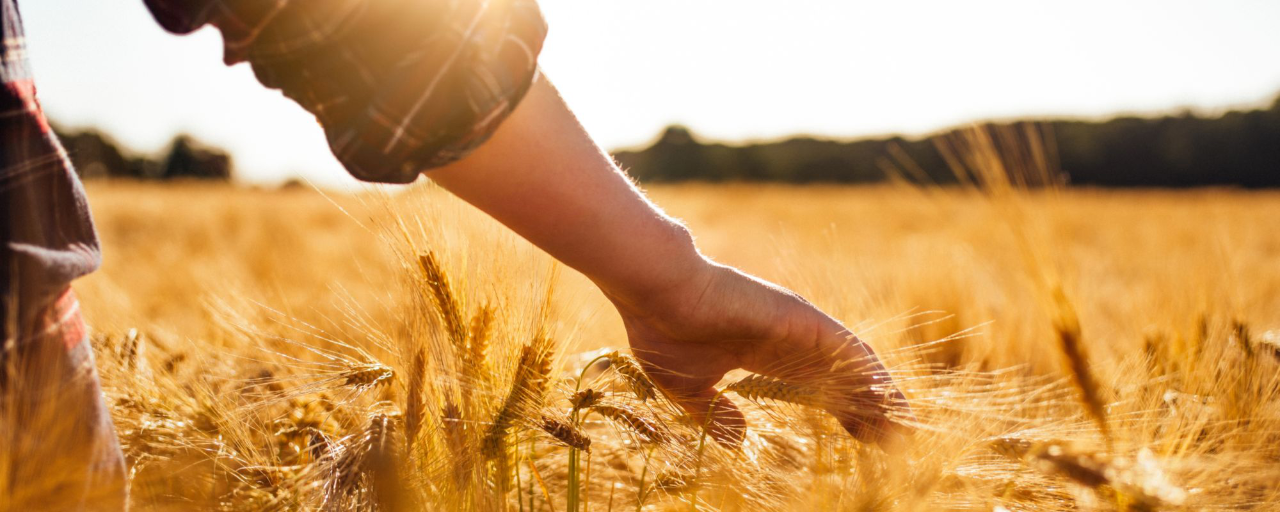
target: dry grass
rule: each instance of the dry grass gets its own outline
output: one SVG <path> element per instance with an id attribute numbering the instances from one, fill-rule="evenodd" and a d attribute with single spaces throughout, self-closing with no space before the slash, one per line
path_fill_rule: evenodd
<path id="1" fill-rule="evenodd" d="M 798 290 L 877 347 L 914 405 L 919 428 L 912 442 L 893 455 L 858 443 L 810 405 L 821 404 L 822 392 L 736 373 L 727 379 L 752 426 L 741 449 L 698 443 L 702 430 L 678 413 L 622 352 L 624 332 L 605 301 L 580 275 L 552 270 L 549 260 L 469 208 L 426 186 L 405 193 L 323 196 L 311 191 L 270 192 L 187 185 L 172 187 L 97 183 L 89 191 L 106 250 L 105 268 L 78 285 L 129 461 L 135 504 L 151 510 L 558 510 L 577 502 L 592 509 L 1105 510 L 1275 508 L 1280 501 L 1280 360 L 1274 357 L 1280 341 L 1280 194 L 1227 191 L 1008 192 L 1018 207 L 976 192 L 889 187 L 683 186 L 653 190 L 656 201 L 690 224 L 707 254 Z M 601 354 L 610 364 L 587 364 Z"/>

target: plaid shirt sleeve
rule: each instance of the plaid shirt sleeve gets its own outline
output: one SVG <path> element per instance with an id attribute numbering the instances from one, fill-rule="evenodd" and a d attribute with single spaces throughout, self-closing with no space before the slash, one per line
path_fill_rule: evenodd
<path id="1" fill-rule="evenodd" d="M 99 245 L 81 185 L 64 150 L 51 130 L 36 96 L 36 89 L 26 57 L 26 45 L 20 17 L 15 0 L 0 0 L 0 170 L 0 336 L 0 365 L 4 361 L 11 343 L 22 345 L 34 339 L 57 338 L 71 348 L 83 339 L 85 331 L 76 299 L 69 287 L 72 280 L 96 269 L 100 261 Z"/>
<path id="2" fill-rule="evenodd" d="M 332 152 L 353 176 L 368 182 L 412 183 L 420 172 L 458 160 L 486 140 L 524 95 L 536 74 L 536 59 L 547 29 L 535 0 L 143 0 L 164 29 L 183 35 L 210 24 L 223 32 L 225 63 L 249 62 L 262 85 L 279 90 L 316 116 L 325 130 Z"/>

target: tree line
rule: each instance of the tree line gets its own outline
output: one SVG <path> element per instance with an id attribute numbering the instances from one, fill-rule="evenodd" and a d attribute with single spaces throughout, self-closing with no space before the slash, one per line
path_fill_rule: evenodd
<path id="1" fill-rule="evenodd" d="M 1104 121 L 1048 120 L 1035 122 L 1048 139 L 1044 142 L 1071 184 L 1118 187 L 1237 186 L 1255 188 L 1280 186 L 1280 97 L 1269 108 L 1228 112 L 1220 116 L 1202 117 L 1187 112 L 1159 117 L 1119 117 Z M 671 126 L 649 147 L 641 150 L 616 152 L 615 159 L 641 182 L 722 181 L 756 181 L 802 183 L 875 183 L 894 177 L 894 171 L 907 161 L 914 172 L 899 177 L 942 184 L 953 183 L 958 179 L 935 143 L 949 131 L 915 139 L 897 137 L 844 141 L 800 137 L 774 142 L 743 145 L 703 143 L 685 127 Z"/>
<path id="2" fill-rule="evenodd" d="M 1280 186 L 1280 97 L 1269 108 L 1230 112 L 1209 118 L 1186 113 L 1153 117 L 1119 117 L 1104 121 L 1045 120 L 1035 122 L 1057 164 L 1072 184 L 1121 187 L 1237 186 L 1255 188 Z M 614 156 L 629 173 L 642 182 L 727 181 L 807 183 L 877 183 L 894 177 L 939 184 L 953 183 L 958 179 L 936 144 L 952 131 L 914 139 L 894 137 L 845 141 L 798 137 L 775 142 L 739 145 L 702 142 L 684 126 L 670 126 L 650 147 L 641 150 L 615 152 Z M 233 174 L 232 158 L 224 151 L 198 143 L 187 135 L 178 135 L 161 157 L 131 155 L 98 131 L 59 132 L 59 136 L 79 174 L 86 179 L 106 177 L 159 180 L 179 178 L 230 180 Z M 894 174 L 903 167 L 910 167 L 911 173 Z"/>
<path id="3" fill-rule="evenodd" d="M 117 178 L 152 180 L 185 179 L 199 179 L 225 181 L 230 180 L 233 174 L 232 159 L 225 151 L 199 143 L 188 135 L 179 135 L 174 138 L 162 156 L 154 157 L 133 154 L 124 150 L 108 137 L 95 130 L 73 132 L 57 131 L 59 139 L 67 152 L 77 173 L 84 179 Z"/>

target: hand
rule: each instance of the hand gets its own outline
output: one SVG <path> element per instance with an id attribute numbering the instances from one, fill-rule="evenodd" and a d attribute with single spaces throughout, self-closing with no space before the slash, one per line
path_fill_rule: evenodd
<path id="1" fill-rule="evenodd" d="M 716 391 L 714 385 L 731 369 L 739 368 L 835 392 L 825 406 L 853 436 L 872 442 L 892 436 L 898 430 L 885 416 L 885 405 L 906 411 L 906 403 L 871 350 L 836 321 L 795 294 L 732 269 L 709 262 L 697 250 L 690 232 L 651 203 L 589 136 L 548 81 L 540 78 L 508 119 L 470 156 L 429 173 L 433 180 L 595 282 L 613 302 L 623 318 L 632 348 L 648 373 L 698 421 L 705 419 Z M 714 435 L 730 442 L 743 435 L 744 419 L 726 397 L 716 404 Z"/>
<path id="2" fill-rule="evenodd" d="M 700 424 L 705 420 L 717 391 L 714 387 L 728 371 L 739 368 L 829 392 L 825 407 L 854 438 L 870 443 L 900 438 L 907 430 L 887 417 L 888 408 L 910 415 L 904 395 L 896 388 L 871 348 L 851 334 L 845 327 L 793 292 L 730 268 L 705 261 L 696 276 L 671 289 L 644 297 L 610 297 L 622 316 L 634 355 L 638 358 L 651 378 L 674 398 Z M 745 419 L 730 399 L 722 396 L 713 414 L 714 436 L 735 445 L 744 435 Z"/>

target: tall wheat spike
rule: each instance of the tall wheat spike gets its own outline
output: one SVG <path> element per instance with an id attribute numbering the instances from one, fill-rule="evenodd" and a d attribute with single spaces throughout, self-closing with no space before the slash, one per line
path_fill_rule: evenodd
<path id="1" fill-rule="evenodd" d="M 1068 365 L 1068 372 L 1079 393 L 1081 403 L 1086 412 L 1095 423 L 1110 448 L 1112 441 L 1112 437 L 1107 419 L 1106 408 L 1096 379 L 1091 372 L 1085 347 L 1081 340 L 1080 327 L 1077 315 L 1060 287 L 1054 285 L 1053 296 L 1057 312 L 1054 323 L 1059 342 L 1059 347 Z"/>
<path id="2" fill-rule="evenodd" d="M 1087 415 L 1094 421 L 1108 446 L 1113 442 L 1098 381 L 1092 374 L 1086 350 L 1081 339 L 1081 329 L 1076 311 L 1068 300 L 1045 252 L 1048 241 L 1033 238 L 1016 192 L 1042 187 L 1052 189 L 1066 181 L 1056 166 L 1051 149 L 1052 137 L 1046 135 L 1049 128 L 1031 122 L 1012 125 L 984 125 L 958 130 L 935 139 L 935 145 L 962 183 L 978 186 L 993 199 L 993 205 L 1005 208 L 1005 217 L 1009 219 L 1016 235 L 1016 240 L 1032 276 L 1047 296 L 1060 351 L 1066 361 L 1069 375 L 1078 392 L 1079 399 Z"/>
<path id="3" fill-rule="evenodd" d="M 423 424 L 425 404 L 424 389 L 424 383 L 427 373 L 425 348 L 420 348 L 415 352 L 411 366 L 405 401 L 405 433 L 407 450 L 411 451 Z"/>
<path id="4" fill-rule="evenodd" d="M 463 320 L 463 304 L 450 285 L 449 279 L 433 252 L 429 251 L 419 256 L 419 262 L 423 277 L 429 291 L 429 296 L 436 307 L 437 314 L 444 326 L 451 340 L 460 353 L 466 351 L 467 326 Z"/>
<path id="5" fill-rule="evenodd" d="M 571 396 L 569 400 L 574 409 L 581 410 L 588 408 L 596 404 L 604 397 L 603 393 L 594 390 L 589 388 L 578 392 Z"/>
<path id="6" fill-rule="evenodd" d="M 649 378 L 635 358 L 628 354 L 615 351 L 606 355 L 615 370 L 621 375 L 642 402 L 657 396 L 657 387 Z"/>
<path id="7" fill-rule="evenodd" d="M 590 453 L 591 439 L 580 429 L 576 427 L 567 420 L 555 417 L 547 414 L 543 414 L 538 425 L 540 429 L 567 446 L 581 450 Z"/>
<path id="8" fill-rule="evenodd" d="M 490 342 L 492 335 L 495 309 L 490 305 L 486 304 L 472 316 L 469 329 L 467 359 L 466 363 L 478 378 L 484 378 L 488 376 L 488 367 L 487 360 Z"/>
<path id="9" fill-rule="evenodd" d="M 642 415 L 637 411 L 627 406 L 620 404 L 597 403 L 591 406 L 590 410 L 594 411 L 616 423 L 626 427 L 651 442 L 659 443 L 667 441 L 668 437 L 654 420 Z"/>
<path id="10" fill-rule="evenodd" d="M 377 386 L 391 381 L 394 376 L 394 370 L 388 366 L 375 362 L 364 363 L 346 362 L 347 369 L 341 374 L 343 384 L 362 390 Z"/>
<path id="11" fill-rule="evenodd" d="M 403 509 L 405 505 L 403 494 L 405 487 L 400 475 L 400 453 L 392 439 L 397 427 L 395 421 L 388 415 L 378 414 L 371 417 L 368 426 L 358 434 L 339 443 L 329 477 L 324 489 L 324 509 L 333 511 L 357 509 L 394 511 Z"/>
<path id="12" fill-rule="evenodd" d="M 463 428 L 460 408 L 451 400 L 446 400 L 441 409 L 441 427 L 450 446 L 459 447 L 463 447 Z"/>
<path id="13" fill-rule="evenodd" d="M 787 382 L 782 380 L 761 375 L 750 375 L 725 387 L 725 391 L 733 392 L 751 400 L 766 399 L 812 407 L 823 407 L 826 403 L 823 392 L 816 388 Z"/>
<path id="14" fill-rule="evenodd" d="M 495 416 L 485 437 L 484 446 L 485 455 L 490 458 L 499 457 L 504 449 L 507 432 L 521 416 L 527 415 L 531 409 L 540 406 L 547 389 L 552 367 L 552 346 L 549 340 L 539 334 L 535 339 L 523 347 L 508 394 Z"/>

